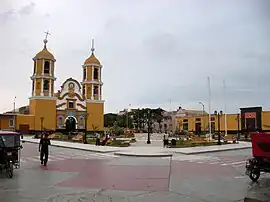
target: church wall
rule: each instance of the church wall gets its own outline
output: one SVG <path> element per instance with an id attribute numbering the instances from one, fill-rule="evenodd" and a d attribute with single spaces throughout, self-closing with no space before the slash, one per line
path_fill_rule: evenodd
<path id="1" fill-rule="evenodd" d="M 87 125 L 87 130 L 90 131 L 96 130 L 99 131 L 103 131 L 104 129 L 104 103 L 87 103 L 87 112 L 89 115 L 88 114 Z"/>
<path id="2" fill-rule="evenodd" d="M 92 68 L 94 67 L 86 67 L 87 69 L 87 78 L 85 79 L 89 80 L 92 80 Z"/>
<path id="3" fill-rule="evenodd" d="M 49 130 L 55 130 L 56 126 L 56 100 L 31 100 L 31 102 L 35 107 L 34 114 L 33 114 L 35 118 L 34 119 L 34 126 L 35 130 L 41 130 L 41 117 L 44 117 L 43 122 L 43 128 Z"/>
<path id="4" fill-rule="evenodd" d="M 16 118 L 16 122 L 15 120 L 16 126 L 16 130 L 20 130 L 20 125 L 27 125 L 29 126 L 29 130 L 35 130 L 34 125 L 35 117 L 32 115 L 17 115 Z"/>
<path id="5" fill-rule="evenodd" d="M 41 88 L 41 79 L 36 79 L 36 96 L 40 96 Z"/>
<path id="6" fill-rule="evenodd" d="M 36 74 L 38 75 L 42 74 L 42 69 L 43 71 L 42 65 L 43 67 L 42 60 L 41 59 L 37 59 L 36 63 L 37 61 L 37 65 Z"/>

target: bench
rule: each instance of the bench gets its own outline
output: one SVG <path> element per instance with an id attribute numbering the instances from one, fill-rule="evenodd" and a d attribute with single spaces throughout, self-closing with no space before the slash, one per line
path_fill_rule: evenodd
<path id="1" fill-rule="evenodd" d="M 79 142 L 83 141 L 83 135 L 80 134 L 75 136 L 72 138 L 72 141 Z"/>
<path id="2" fill-rule="evenodd" d="M 233 135 L 226 135 L 228 136 L 224 136 L 223 139 L 224 143 L 233 142 L 231 143 L 236 143 L 236 137 Z"/>

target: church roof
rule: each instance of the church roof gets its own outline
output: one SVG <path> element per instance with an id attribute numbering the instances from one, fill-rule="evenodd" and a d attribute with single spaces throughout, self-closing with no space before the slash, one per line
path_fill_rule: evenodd
<path id="1" fill-rule="evenodd" d="M 86 59 L 84 63 L 85 65 L 89 64 L 93 64 L 100 65 L 101 64 L 99 60 L 95 57 L 94 53 L 92 53 L 90 57 Z"/>
<path id="2" fill-rule="evenodd" d="M 47 40 L 46 38 L 43 42 L 44 42 L 44 46 L 43 50 L 42 50 L 36 54 L 36 56 L 32 59 L 46 59 L 55 60 L 55 59 L 52 53 L 48 51 L 46 45 L 48 41 Z"/>

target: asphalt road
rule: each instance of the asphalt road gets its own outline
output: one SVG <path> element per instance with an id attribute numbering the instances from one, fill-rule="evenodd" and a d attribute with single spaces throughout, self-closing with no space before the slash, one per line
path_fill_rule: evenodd
<path id="1" fill-rule="evenodd" d="M 70 201 L 75 202 L 98 201 L 123 202 L 121 201 L 138 202 L 142 201 L 147 202 L 180 202 L 205 202 L 210 201 L 217 202 L 244 201 L 244 197 L 254 198 L 263 201 L 270 201 L 270 180 L 269 175 L 263 175 L 259 182 L 254 184 L 244 174 L 245 160 L 250 154 L 251 150 L 245 150 L 231 151 L 219 153 L 211 153 L 200 155 L 176 155 L 171 158 L 146 158 L 124 157 L 117 157 L 112 154 L 99 154 L 76 150 L 66 149 L 55 147 L 50 147 L 50 154 L 48 166 L 44 167 L 40 165 L 36 144 L 24 144 L 21 157 L 21 168 L 15 171 L 13 179 L 9 179 L 2 174 L 0 180 L 0 202 L 55 202 Z"/>

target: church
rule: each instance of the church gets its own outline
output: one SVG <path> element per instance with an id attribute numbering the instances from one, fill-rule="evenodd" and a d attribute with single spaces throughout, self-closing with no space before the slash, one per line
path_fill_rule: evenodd
<path id="1" fill-rule="evenodd" d="M 47 48 L 48 41 L 47 36 L 44 40 L 44 49 L 37 53 L 33 59 L 33 73 L 31 77 L 32 85 L 31 96 L 29 99 L 29 105 L 12 112 L 0 114 L 0 130 L 16 130 L 24 133 L 42 131 L 42 130 L 61 131 L 72 131 L 76 130 L 81 131 L 103 131 L 104 127 L 104 101 L 102 98 L 102 88 L 103 84 L 101 74 L 102 66 L 100 62 L 94 55 L 94 41 L 92 41 L 91 55 L 83 62 L 82 69 L 83 77 L 81 83 L 73 78 L 67 78 L 59 90 L 56 93 L 54 84 L 57 78 L 55 77 L 56 59 L 52 53 Z"/>

